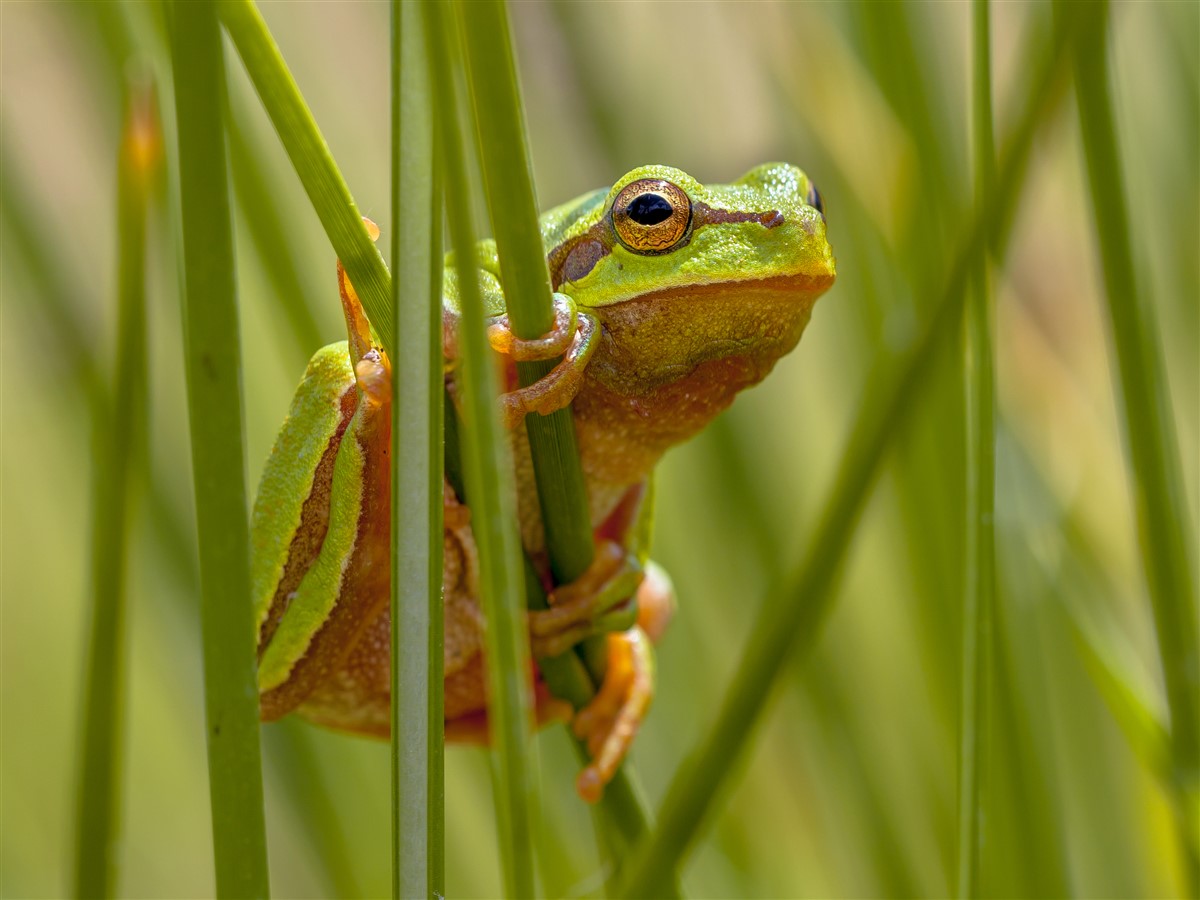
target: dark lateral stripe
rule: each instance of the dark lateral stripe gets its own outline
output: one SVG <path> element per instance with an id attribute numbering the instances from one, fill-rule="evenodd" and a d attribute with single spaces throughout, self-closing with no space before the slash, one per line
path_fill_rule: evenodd
<path id="1" fill-rule="evenodd" d="M 553 289 L 557 291 L 563 283 L 578 281 L 587 275 L 602 258 L 610 253 L 615 240 L 612 226 L 610 209 L 600 220 L 585 232 L 559 244 L 548 253 L 547 258 Z M 667 252 L 672 252 L 686 245 L 697 230 L 715 224 L 757 222 L 769 230 L 786 222 L 783 214 L 777 210 L 758 212 L 718 209 L 697 201 L 692 208 L 692 225 L 685 237 Z"/>
<path id="2" fill-rule="evenodd" d="M 260 631 L 258 654 L 260 660 L 288 609 L 292 598 L 308 570 L 318 556 L 328 529 L 333 475 L 337 452 L 347 427 L 357 407 L 358 391 L 354 384 L 350 384 L 340 399 L 340 419 L 316 468 L 311 490 L 302 507 L 300 525 L 289 546 L 287 559 L 267 616 Z"/>
<path id="3" fill-rule="evenodd" d="M 588 274 L 598 261 L 611 252 L 614 239 L 611 224 L 611 211 L 586 231 L 559 244 L 550 251 L 547 258 L 553 289 L 557 290 L 564 282 L 577 281 Z"/>
<path id="4" fill-rule="evenodd" d="M 770 210 L 762 212 L 755 212 L 719 209 L 700 202 L 693 204 L 693 231 L 704 226 L 715 224 L 747 222 L 757 222 L 769 229 L 776 227 L 784 223 L 785 217 L 777 210 Z"/>

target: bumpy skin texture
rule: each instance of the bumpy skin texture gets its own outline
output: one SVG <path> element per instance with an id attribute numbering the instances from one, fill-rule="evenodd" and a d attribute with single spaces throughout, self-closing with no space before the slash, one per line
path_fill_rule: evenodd
<path id="1" fill-rule="evenodd" d="M 647 493 L 652 470 L 666 449 L 695 434 L 730 403 L 737 392 L 758 382 L 800 339 L 815 300 L 834 280 L 834 262 L 815 192 L 806 176 L 792 165 L 772 164 L 756 168 L 733 184 L 706 187 L 679 170 L 658 166 L 635 168 L 607 191 L 596 191 L 544 214 L 542 228 L 553 285 L 594 326 L 597 344 L 578 379 L 573 412 L 596 537 L 612 541 L 644 563 L 647 550 Z M 389 732 L 388 497 L 388 360 L 370 344 L 369 326 L 345 277 L 341 280 L 351 342 L 323 348 L 314 358 L 264 473 L 254 512 L 254 577 L 260 629 L 260 685 L 263 717 L 270 720 L 296 708 L 309 718 L 335 728 L 387 737 Z M 445 486 L 445 706 L 448 738 L 478 738 L 487 728 L 477 561 L 468 508 Z M 625 686 L 602 691 L 603 698 L 579 718 L 594 754 L 610 759 L 584 794 L 593 800 L 630 741 L 649 699 L 649 644 L 639 632 L 610 636 L 610 654 Z M 544 567 L 544 537 L 524 427 L 511 430 L 522 540 L 531 558 Z M 487 312 L 497 318 L 505 311 L 494 244 L 487 240 L 477 250 Z M 444 299 L 448 386 L 454 395 L 458 273 L 447 264 Z M 661 579 L 650 578 L 638 593 L 642 624 L 657 639 L 669 600 Z M 618 220 L 635 208 L 629 199 L 667 196 L 671 221 L 626 227 Z M 686 228 L 647 252 L 640 242 L 686 221 Z M 563 708 L 540 693 L 539 716 L 561 718 Z M 517 391 L 515 363 L 507 357 L 508 391 Z"/>

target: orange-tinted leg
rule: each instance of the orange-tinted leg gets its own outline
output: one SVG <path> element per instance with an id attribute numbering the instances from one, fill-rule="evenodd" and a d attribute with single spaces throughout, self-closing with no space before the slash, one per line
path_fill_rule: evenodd
<path id="1" fill-rule="evenodd" d="M 637 595 L 639 611 L 638 625 L 628 631 L 607 635 L 607 668 L 604 682 L 592 701 L 576 715 L 573 726 L 576 736 L 585 741 L 592 761 L 577 777 L 577 790 L 586 801 L 594 803 L 599 800 L 604 787 L 613 776 L 628 750 L 647 711 L 654 692 L 654 660 L 650 637 L 659 640 L 674 611 L 674 596 L 669 579 L 661 568 L 651 563 Z"/>

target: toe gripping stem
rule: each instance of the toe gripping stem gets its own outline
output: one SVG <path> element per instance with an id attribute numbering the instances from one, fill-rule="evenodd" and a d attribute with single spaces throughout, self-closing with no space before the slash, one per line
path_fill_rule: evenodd
<path id="1" fill-rule="evenodd" d="M 526 340 L 517 337 L 511 330 L 507 314 L 497 317 L 488 327 L 489 342 L 494 349 L 518 362 L 536 361 L 564 357 L 551 371 L 532 384 L 501 395 L 502 413 L 506 427 L 512 428 L 531 412 L 547 415 L 569 405 L 579 391 L 587 365 L 598 344 L 598 323 L 594 316 L 578 311 L 574 301 L 567 295 L 555 293 L 553 297 L 554 323 L 550 332 L 538 338 Z"/>

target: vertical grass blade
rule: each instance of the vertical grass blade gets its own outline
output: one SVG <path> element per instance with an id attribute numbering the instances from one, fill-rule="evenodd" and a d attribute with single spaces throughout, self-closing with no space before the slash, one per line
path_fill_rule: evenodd
<path id="1" fill-rule="evenodd" d="M 540 230 L 522 108 L 513 57 L 508 19 L 503 0 L 481 0 L 461 9 L 484 181 L 504 279 L 506 304 L 513 332 L 522 339 L 534 339 L 550 331 L 553 325 L 550 280 Z M 552 569 L 558 583 L 567 583 L 580 577 L 592 562 L 593 548 L 589 513 L 570 408 L 546 416 L 531 415 L 524 418 L 535 460 L 539 498 L 546 528 Z M 550 373 L 558 359 L 519 363 L 517 367 L 521 385 L 529 385 Z"/>
<path id="2" fill-rule="evenodd" d="M 223 897 L 266 897 L 268 888 L 252 607 L 249 596 L 249 549 L 239 332 L 223 119 L 225 85 L 221 38 L 214 4 L 178 1 L 171 6 L 171 36 L 178 133 L 184 276 L 185 355 L 200 564 L 208 752 L 217 895 Z"/>
<path id="3" fill-rule="evenodd" d="M 922 333 L 867 391 L 868 401 L 850 440 L 829 499 L 824 505 L 815 535 L 800 564 L 765 603 L 740 667 L 713 723 L 697 750 L 682 766 L 664 798 L 656 833 L 639 847 L 630 865 L 622 894 L 628 897 L 654 896 L 694 840 L 724 782 L 735 766 L 786 663 L 812 646 L 833 601 L 832 586 L 864 502 L 889 446 L 911 415 L 935 355 L 962 318 L 970 272 L 990 246 L 1002 246 L 1018 198 L 1034 133 L 1057 107 L 1062 91 L 1064 49 L 1074 29 L 1065 25 L 1058 30 L 1058 44 L 1032 83 L 997 179 L 997 189 L 975 213 Z"/>
<path id="4" fill-rule="evenodd" d="M 1111 101 L 1107 57 L 1108 6 L 1092 10 L 1101 23 L 1094 41 L 1076 47 L 1074 56 L 1078 105 L 1104 279 L 1110 332 L 1118 369 L 1118 402 L 1124 421 L 1140 543 L 1153 612 L 1170 713 L 1172 763 L 1181 844 L 1185 860 L 1187 889 L 1194 897 L 1200 889 L 1200 645 L 1193 552 L 1195 546 L 1184 491 L 1169 394 L 1152 305 L 1142 296 L 1134 265 L 1128 209 Z"/>
<path id="5" fill-rule="evenodd" d="M 311 113 L 253 0 L 218 0 L 221 19 L 317 213 L 331 243 L 362 300 L 373 327 L 386 343 L 393 335 L 390 278 L 379 251 L 370 238 L 348 188 Z"/>
<path id="6" fill-rule="evenodd" d="M 77 820 L 74 895 L 82 897 L 109 897 L 114 893 L 121 779 L 121 749 L 124 724 L 126 583 L 127 545 L 132 515 L 131 471 L 141 454 L 145 422 L 146 346 L 145 284 L 146 226 L 152 181 L 160 163 L 161 143 L 151 84 L 132 82 L 128 89 L 117 173 L 118 321 L 115 382 L 110 410 L 95 419 L 96 458 L 93 486 L 91 582 L 93 591 L 92 617 L 84 699 Z"/>
<path id="7" fill-rule="evenodd" d="M 982 866 L 987 835 L 985 829 L 986 817 L 992 676 L 993 608 L 995 600 L 995 445 L 991 294 L 987 254 L 980 254 L 972 274 L 967 316 L 965 364 L 967 440 L 966 576 L 962 642 L 962 687 L 959 742 L 958 851 L 957 888 L 960 899 L 983 895 Z M 973 40 L 972 127 L 976 208 L 986 208 L 995 178 L 990 69 L 990 15 L 988 0 L 975 0 L 973 7 Z"/>
<path id="8" fill-rule="evenodd" d="M 390 342 L 393 349 L 393 415 L 392 532 L 394 539 L 392 582 L 393 665 L 392 674 L 393 895 L 398 898 L 444 896 L 443 723 L 442 587 L 443 509 L 441 267 L 432 211 L 441 198 L 433 177 L 433 127 L 424 21 L 428 5 L 394 0 L 391 9 L 392 41 L 392 140 L 393 302 L 396 331 Z"/>
<path id="9" fill-rule="evenodd" d="M 472 528 L 479 555 L 482 602 L 486 623 L 485 661 L 489 689 L 488 722 L 494 757 L 493 773 L 505 894 L 514 897 L 532 896 L 534 888 L 531 813 L 533 788 L 529 768 L 532 710 L 528 637 L 524 616 L 524 594 L 521 548 L 517 531 L 507 439 L 499 422 L 495 377 L 484 327 L 482 298 L 479 286 L 465 154 L 465 137 L 459 120 L 456 75 L 462 60 L 453 7 L 436 2 L 428 7 L 428 52 L 434 63 L 432 71 L 440 142 L 445 168 L 444 185 L 452 245 L 459 273 L 461 316 L 458 338 L 462 358 L 461 377 L 464 428 L 460 436 L 466 489 L 470 502 Z"/>
<path id="10" fill-rule="evenodd" d="M 503 0 L 472 2 L 462 17 L 480 156 L 511 325 L 516 336 L 530 340 L 548 332 L 553 324 L 550 280 L 542 241 L 507 12 Z M 531 415 L 525 417 L 552 573 L 557 584 L 566 584 L 582 576 L 593 559 L 593 541 L 589 509 L 570 407 L 545 416 Z M 626 844 L 631 847 L 646 830 L 649 816 L 623 766 L 605 792 L 605 816 L 621 833 Z M 540 664 L 547 683 L 556 696 L 586 703 L 603 677 L 603 669 L 591 669 L 587 683 L 576 678 L 580 670 L 568 660 Z M 557 360 L 517 363 L 520 385 L 534 384 L 556 365 Z M 603 653 L 582 653 L 583 659 L 604 659 Z M 544 599 L 534 599 L 535 606 L 545 607 Z M 536 581 L 529 590 L 541 594 Z M 597 639 L 603 651 L 604 638 Z"/>

